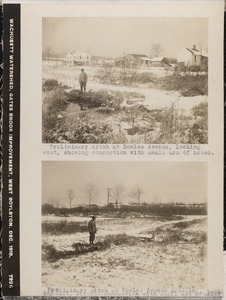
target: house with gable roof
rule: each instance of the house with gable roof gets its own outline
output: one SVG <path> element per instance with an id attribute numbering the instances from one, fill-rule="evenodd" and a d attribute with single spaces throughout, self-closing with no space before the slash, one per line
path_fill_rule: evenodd
<path id="1" fill-rule="evenodd" d="M 89 65 L 90 63 L 90 55 L 87 53 L 77 53 L 74 51 L 70 51 L 72 52 L 67 53 L 65 60 L 68 65 L 72 66 L 76 65 L 81 66 Z"/>
<path id="2" fill-rule="evenodd" d="M 179 52 L 177 58 L 178 66 L 185 67 L 189 69 L 195 69 L 206 70 L 208 67 L 208 52 L 202 49 L 197 49 L 196 45 L 195 45 L 191 48 L 185 48 Z"/>

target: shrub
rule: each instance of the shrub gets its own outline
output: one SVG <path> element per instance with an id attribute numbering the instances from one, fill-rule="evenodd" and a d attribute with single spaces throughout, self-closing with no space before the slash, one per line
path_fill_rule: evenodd
<path id="1" fill-rule="evenodd" d="M 61 88 L 56 88 L 56 89 L 49 94 L 49 95 L 44 98 L 43 103 L 43 108 L 44 112 L 51 116 L 57 116 L 61 111 L 65 109 L 68 103 L 67 100 L 67 98 L 63 89 Z"/>
<path id="2" fill-rule="evenodd" d="M 45 243 L 42 247 L 42 259 L 45 260 L 52 262 L 56 261 L 59 257 L 58 252 L 54 246 L 52 245 L 45 245 Z"/>
<path id="3" fill-rule="evenodd" d="M 119 85 L 123 84 L 124 85 L 133 86 L 134 84 L 147 83 L 153 83 L 153 82 L 157 83 L 156 81 L 156 77 L 153 73 L 149 72 L 138 73 L 136 67 L 115 68 L 110 67 L 106 67 L 101 69 L 100 69 L 98 73 L 95 77 L 96 80 L 103 83 L 108 84 L 114 84 Z"/>
<path id="4" fill-rule="evenodd" d="M 67 120 L 65 119 L 57 120 L 55 128 L 48 133 L 45 137 L 45 142 L 52 143 L 106 143 L 110 142 L 111 138 L 112 129 L 110 125 L 105 123 L 101 121 L 95 120 L 92 118 L 85 115 L 81 118 L 78 118 L 74 120 Z"/>
<path id="5" fill-rule="evenodd" d="M 178 91 L 182 94 L 181 95 L 186 97 L 200 95 L 207 95 L 208 93 L 208 76 L 206 75 L 196 75 L 194 76 L 190 75 L 182 76 L 174 74 L 174 75 L 167 76 L 161 79 L 161 87 L 167 90 L 173 90 Z"/>
<path id="6" fill-rule="evenodd" d="M 49 91 L 54 89 L 58 87 L 59 85 L 58 81 L 54 79 L 48 79 L 44 81 L 42 85 L 43 91 Z"/>
<path id="7" fill-rule="evenodd" d="M 43 204 L 42 207 L 42 214 L 44 215 L 48 214 L 52 214 L 56 213 L 56 209 L 53 205 L 49 204 L 45 203 L 47 204 Z"/>
<path id="8" fill-rule="evenodd" d="M 196 144 L 200 143 L 203 144 L 207 144 L 208 142 L 208 104 L 205 102 L 203 102 L 198 105 L 192 108 L 192 112 L 194 116 L 195 120 L 195 121 L 189 131 L 188 142 L 192 144 Z"/>

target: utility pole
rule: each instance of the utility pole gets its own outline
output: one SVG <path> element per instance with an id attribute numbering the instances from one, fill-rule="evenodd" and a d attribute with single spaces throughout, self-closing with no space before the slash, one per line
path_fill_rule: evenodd
<path id="1" fill-rule="evenodd" d="M 111 188 L 107 188 L 108 192 L 107 199 L 107 205 L 109 205 L 110 201 L 110 192 Z"/>

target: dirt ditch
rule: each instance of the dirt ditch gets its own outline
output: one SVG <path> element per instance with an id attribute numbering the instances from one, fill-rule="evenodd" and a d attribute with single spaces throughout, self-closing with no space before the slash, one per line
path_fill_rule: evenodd
<path id="1" fill-rule="evenodd" d="M 155 143 L 207 143 L 208 122 L 207 117 L 208 107 L 207 103 L 201 103 L 193 107 L 188 116 L 178 109 L 176 103 L 170 104 L 176 98 L 171 95 L 162 93 L 160 99 L 157 91 L 142 88 L 140 93 L 133 89 L 126 90 L 108 89 L 90 90 L 84 93 L 77 89 L 69 88 L 60 84 L 55 80 L 46 80 L 43 84 L 43 142 L 50 143 Z M 161 107 L 167 101 L 167 107 Z M 188 99 L 186 103 L 192 102 Z M 153 107 L 154 103 L 158 107 Z"/>
<path id="2" fill-rule="evenodd" d="M 56 248 L 52 245 L 43 245 L 43 260 L 46 260 L 50 262 L 54 262 L 60 259 L 65 259 L 76 256 L 84 254 L 90 252 L 92 252 L 105 249 L 107 248 L 105 243 L 97 242 L 99 243 L 92 245 L 79 243 L 75 243 L 71 246 L 75 249 L 73 250 L 61 251 L 54 249 Z"/>

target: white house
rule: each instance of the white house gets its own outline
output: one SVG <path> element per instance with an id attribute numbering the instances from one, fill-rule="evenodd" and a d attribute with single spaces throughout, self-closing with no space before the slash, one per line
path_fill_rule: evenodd
<path id="1" fill-rule="evenodd" d="M 78 65 L 82 66 L 85 65 L 89 65 L 90 63 L 90 55 L 87 53 L 77 53 L 74 51 L 67 53 L 66 58 L 66 63 L 71 66 Z"/>
<path id="2" fill-rule="evenodd" d="M 66 64 L 71 65 L 69 66 L 73 65 L 73 52 L 68 52 L 70 53 L 67 53 L 65 58 Z"/>
<path id="3" fill-rule="evenodd" d="M 185 48 L 178 53 L 177 60 L 179 66 L 187 67 L 188 68 L 193 68 L 191 67 L 203 69 L 207 68 L 208 64 L 208 54 L 205 50 L 201 49 L 199 51 L 195 45 L 194 44 L 193 48 Z"/>

